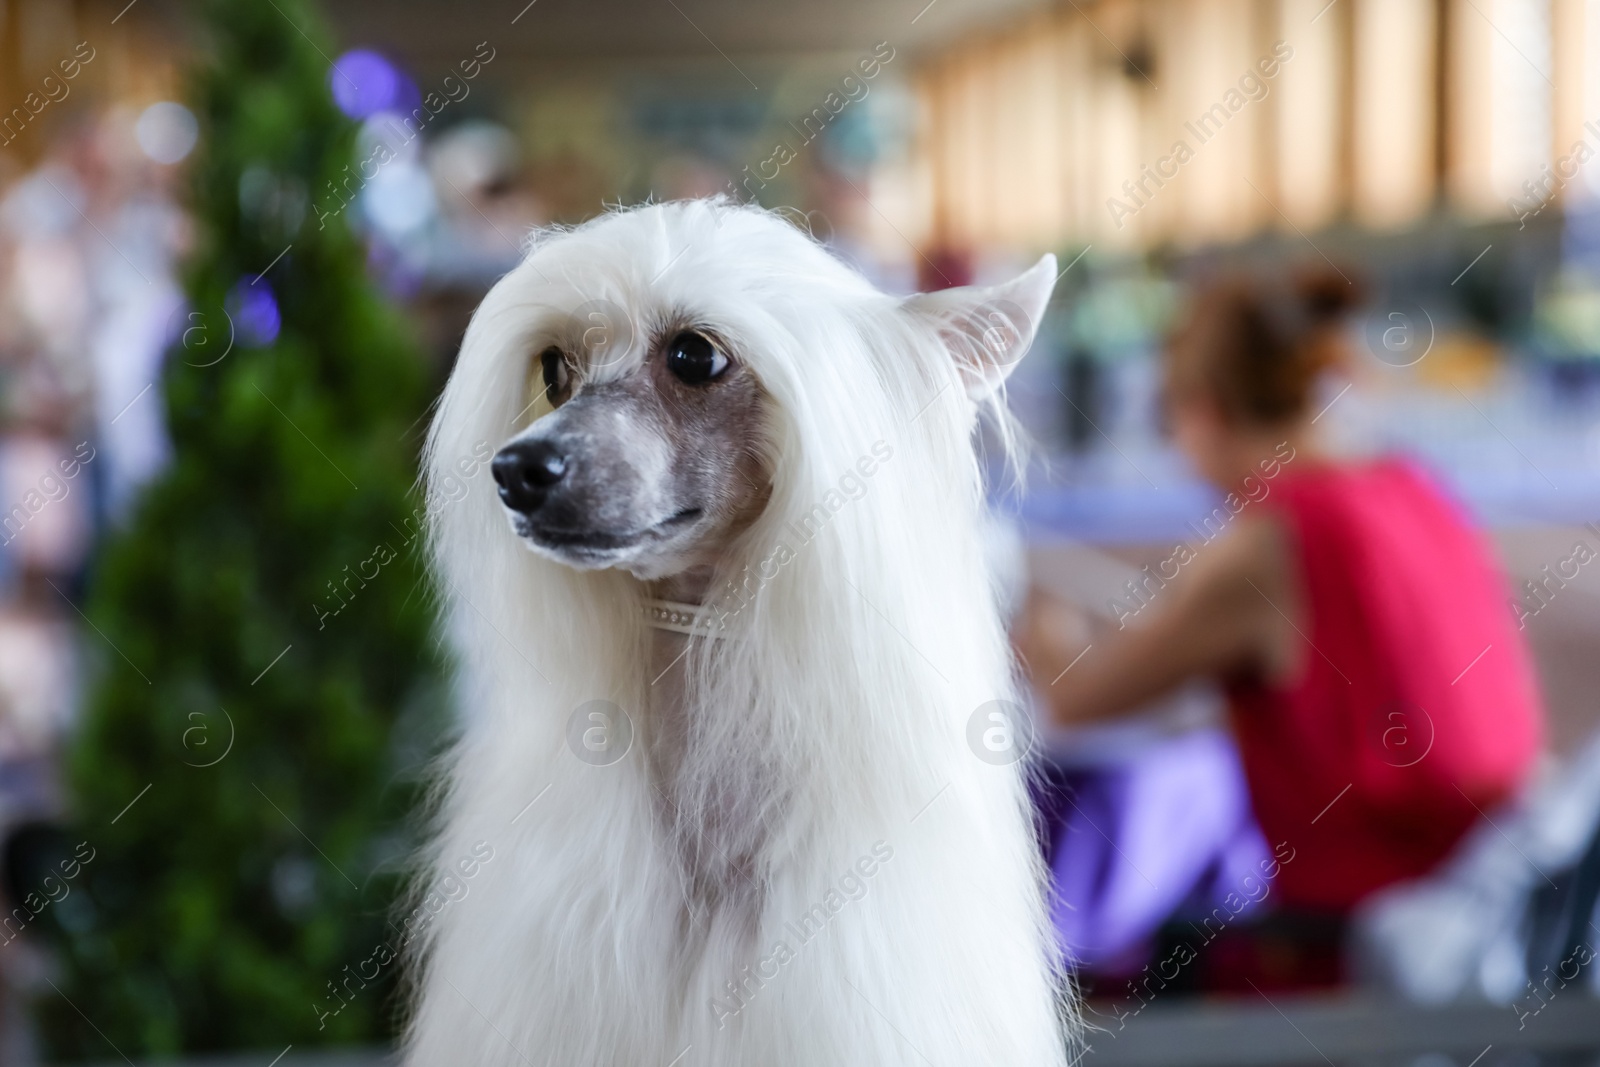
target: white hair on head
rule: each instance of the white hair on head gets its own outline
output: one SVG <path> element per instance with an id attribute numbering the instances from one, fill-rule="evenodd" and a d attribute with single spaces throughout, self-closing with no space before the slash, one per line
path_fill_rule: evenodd
<path id="1" fill-rule="evenodd" d="M 1015 699 L 1009 648 L 994 605 L 980 542 L 981 476 L 971 443 L 977 408 L 995 404 L 1006 361 L 972 340 L 997 321 L 1014 355 L 1025 349 L 1053 282 L 1053 258 L 1002 289 L 890 298 L 773 214 L 717 200 L 653 204 L 536 236 L 527 259 L 492 289 L 471 323 L 428 441 L 428 481 L 437 485 L 483 442 L 496 449 L 528 424 L 530 344 L 551 321 L 601 298 L 642 324 L 683 309 L 713 327 L 761 381 L 767 412 L 762 448 L 771 499 L 716 563 L 707 602 L 730 636 L 692 642 L 686 662 L 694 712 L 676 773 L 664 781 L 652 759 L 650 632 L 643 621 L 647 584 L 620 570 L 577 570 L 535 554 L 510 533 L 489 478 L 469 479 L 465 497 L 431 506 L 432 545 L 460 670 L 461 735 L 451 756 L 420 898 L 452 870 L 466 891 L 423 922 L 406 1064 L 583 1065 L 1064 1064 L 1062 993 L 1044 914 L 1022 764 L 993 766 L 969 746 L 969 723 L 982 705 Z M 566 742 L 574 710 L 598 699 L 626 709 L 634 744 L 616 763 L 596 767 L 576 758 Z M 465 879 L 460 859 L 488 847 L 494 854 Z"/>

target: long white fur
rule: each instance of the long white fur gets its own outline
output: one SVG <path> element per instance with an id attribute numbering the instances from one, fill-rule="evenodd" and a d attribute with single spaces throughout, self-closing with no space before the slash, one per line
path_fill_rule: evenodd
<path id="1" fill-rule="evenodd" d="M 492 289 L 471 323 L 428 441 L 429 481 L 441 483 L 480 441 L 497 447 L 548 407 L 527 413 L 530 347 L 551 322 L 596 297 L 616 302 L 646 328 L 676 310 L 715 327 L 770 393 L 771 504 L 720 566 L 712 595 L 732 583 L 754 592 L 728 640 L 699 643 L 688 663 L 697 687 L 694 740 L 670 801 L 681 825 L 702 827 L 714 855 L 755 855 L 754 868 L 737 873 L 749 907 L 698 905 L 663 822 L 647 763 L 650 635 L 640 618 L 644 583 L 619 571 L 580 572 L 534 555 L 511 534 L 489 478 L 472 479 L 466 498 L 433 507 L 430 529 L 460 673 L 461 733 L 450 760 L 425 887 L 486 841 L 495 851 L 423 937 L 404 1061 L 412 1067 L 491 1065 L 1005 1065 L 1056 1067 L 1065 1062 L 1062 1001 L 1047 934 L 1021 767 L 990 766 L 967 747 L 967 720 L 982 703 L 1014 698 L 1010 656 L 979 547 L 980 471 L 970 443 L 977 411 L 940 335 L 961 308 L 886 297 L 778 216 L 724 202 L 691 200 L 610 213 L 574 230 L 539 233 L 526 260 Z M 600 698 L 627 708 L 636 728 L 633 748 L 613 766 L 588 766 L 567 750 L 565 725 L 576 706 Z M 802 548 L 789 525 L 825 499 L 880 440 L 893 449 L 859 499 L 846 502 Z M 839 881 L 877 846 L 880 859 L 859 900 L 843 896 Z M 842 899 L 821 934 L 801 946 L 790 923 Z M 1042 309 L 1053 261 L 1020 294 Z M 795 951 L 780 967 L 762 963 L 780 939 Z M 797 552 L 774 569 L 773 548 L 786 539 Z M 644 358 L 638 343 L 614 374 Z M 746 579 L 765 559 L 771 580 Z"/>

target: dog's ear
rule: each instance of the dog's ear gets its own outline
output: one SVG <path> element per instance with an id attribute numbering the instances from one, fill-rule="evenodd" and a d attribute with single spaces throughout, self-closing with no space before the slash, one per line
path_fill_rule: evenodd
<path id="1" fill-rule="evenodd" d="M 1045 254 L 1032 268 L 1007 283 L 987 287 L 967 286 L 914 295 L 903 302 L 905 310 L 934 324 L 949 350 L 970 396 L 978 400 L 998 388 L 1027 352 L 1034 339 L 1057 277 L 1055 255 Z"/>

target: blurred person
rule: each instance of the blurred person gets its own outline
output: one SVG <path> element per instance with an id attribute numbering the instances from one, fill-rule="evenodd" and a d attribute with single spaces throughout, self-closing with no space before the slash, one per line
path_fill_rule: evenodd
<path id="1" fill-rule="evenodd" d="M 1176 444 L 1226 499 L 1197 529 L 1201 536 L 1145 570 L 1118 611 L 1119 632 L 1092 634 L 1076 610 L 1036 589 L 1017 627 L 1016 644 L 1054 721 L 1067 726 L 1124 716 L 1193 678 L 1213 678 L 1224 689 L 1256 819 L 1275 853 L 1272 914 L 1206 951 L 1214 988 L 1261 980 L 1280 988 L 1329 984 L 1341 977 L 1340 942 L 1352 906 L 1383 886 L 1423 875 L 1440 862 L 1485 812 L 1514 794 L 1531 770 L 1541 744 L 1542 712 L 1529 656 L 1507 610 L 1508 590 L 1487 546 L 1459 509 L 1413 463 L 1399 457 L 1353 460 L 1329 455 L 1316 432 L 1312 400 L 1319 377 L 1346 357 L 1340 323 L 1356 292 L 1340 275 L 1263 283 L 1231 278 L 1201 291 L 1166 352 L 1165 399 Z"/>
<path id="2" fill-rule="evenodd" d="M 142 155 L 133 135 L 134 112 L 120 108 L 73 126 L 52 143 L 42 164 L 8 190 L 0 204 L 0 251 L 9 261 L 0 274 L 0 308 L 10 312 L 11 328 L 3 335 L 8 376 L 5 406 L 15 418 L 37 423 L 39 409 L 65 404 L 64 425 L 93 427 L 104 454 L 100 478 L 111 512 L 122 513 L 139 487 L 163 467 L 169 452 L 160 390 L 154 388 L 169 343 L 181 322 L 182 296 L 176 281 L 177 263 L 188 241 L 185 219 L 174 198 L 176 167 L 158 164 Z"/>
<path id="3" fill-rule="evenodd" d="M 14 596 L 0 607 L 0 836 L 19 820 L 60 814 L 60 792 L 55 762 L 59 745 L 72 721 L 77 704 L 80 669 L 75 627 L 67 604 L 45 571 L 28 568 L 16 578 Z"/>
<path id="4" fill-rule="evenodd" d="M 55 417 L 41 404 L 41 414 L 13 425 L 0 442 L 0 555 L 14 571 L 35 570 L 68 583 L 84 564 L 93 537 L 93 473 L 89 468 L 98 455 L 95 446 L 84 437 L 74 442 L 64 428 L 66 421 L 57 410 Z"/>
<path id="5" fill-rule="evenodd" d="M 10 186 L 0 201 L 0 247 L 8 260 L 1 274 L 0 308 L 5 324 L 9 385 L 4 405 L 9 412 L 27 413 L 37 392 L 86 397 L 92 389 L 89 362 L 83 358 L 94 304 L 90 268 L 80 238 L 88 195 L 68 152 L 54 149 L 40 166 Z"/>
<path id="6" fill-rule="evenodd" d="M 97 303 L 91 334 L 96 439 L 104 454 L 103 486 L 107 511 L 115 518 L 124 517 L 140 489 L 166 467 L 171 455 L 163 393 L 157 386 L 171 344 L 194 319 L 184 316 L 184 298 L 177 276 L 180 260 L 193 242 L 187 217 L 176 201 L 182 166 L 158 162 L 141 149 L 133 133 L 137 115 L 129 108 L 116 108 L 103 115 L 95 126 L 92 150 L 97 165 L 85 168 L 92 193 L 90 214 L 96 230 L 82 235 L 92 270 Z"/>
<path id="7" fill-rule="evenodd" d="M 92 540 L 97 451 L 93 444 L 68 432 L 71 411 L 59 396 L 53 404 L 37 397 L 33 415 L 11 426 L 0 443 L 0 833 L 17 810 L 33 816 L 46 805 L 42 797 L 53 788 L 55 751 L 76 704 L 76 652 L 72 622 L 73 603 Z"/>
<path id="8" fill-rule="evenodd" d="M 428 149 L 426 164 L 438 204 L 439 224 L 430 231 L 428 275 L 435 284 L 459 283 L 479 294 L 521 260 L 522 242 L 533 227 L 549 222 L 547 208 L 528 183 L 520 162 L 520 148 L 514 135 L 502 125 L 485 120 L 469 120 L 442 133 Z"/>

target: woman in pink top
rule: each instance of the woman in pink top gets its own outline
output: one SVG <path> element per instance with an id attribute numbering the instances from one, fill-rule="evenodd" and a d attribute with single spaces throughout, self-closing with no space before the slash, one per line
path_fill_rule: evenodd
<path id="1" fill-rule="evenodd" d="M 1530 661 L 1510 610 L 1508 591 L 1488 547 L 1457 507 L 1413 464 L 1396 458 L 1347 463 L 1325 454 L 1312 423 L 1311 400 L 1317 375 L 1342 357 L 1340 319 L 1355 294 L 1341 276 L 1264 286 L 1235 279 L 1200 294 L 1167 353 L 1166 392 L 1175 440 L 1205 477 L 1226 494 L 1220 537 L 1175 547 L 1144 583 L 1148 609 L 1122 631 L 1088 636 L 1071 609 L 1036 593 L 1018 633 L 1018 647 L 1057 722 L 1071 724 L 1118 716 L 1199 675 L 1224 685 L 1257 820 L 1283 862 L 1271 890 L 1281 909 L 1322 918 L 1328 930 L 1373 889 L 1430 871 L 1482 813 L 1508 797 L 1526 777 L 1541 743 L 1541 709 Z"/>

